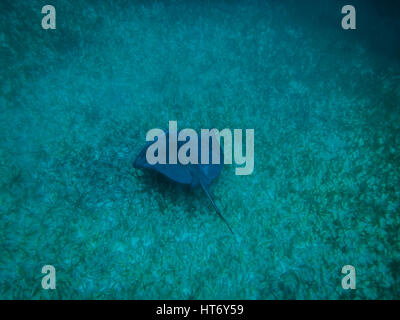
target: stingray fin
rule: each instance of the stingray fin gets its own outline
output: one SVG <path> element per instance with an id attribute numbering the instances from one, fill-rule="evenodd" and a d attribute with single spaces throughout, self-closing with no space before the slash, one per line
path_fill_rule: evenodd
<path id="1" fill-rule="evenodd" d="M 227 221 L 223 216 L 218 208 L 215 203 L 208 189 L 202 181 L 200 179 L 200 184 L 202 188 L 211 202 L 215 210 L 218 215 L 224 222 L 228 227 L 232 234 L 235 234 Z"/>

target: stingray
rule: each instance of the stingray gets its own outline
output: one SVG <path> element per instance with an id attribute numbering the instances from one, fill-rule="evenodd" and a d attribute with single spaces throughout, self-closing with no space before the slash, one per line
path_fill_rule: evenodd
<path id="1" fill-rule="evenodd" d="M 149 164 L 146 158 L 146 153 L 148 148 L 153 142 L 147 143 L 137 156 L 133 166 L 138 169 L 147 169 L 155 171 L 168 178 L 175 183 L 187 185 L 191 186 L 193 188 L 200 186 L 207 196 L 217 214 L 228 227 L 232 234 L 235 234 L 226 219 L 224 218 L 210 193 L 209 188 L 211 182 L 219 176 L 223 167 L 223 149 L 218 145 L 220 152 L 220 160 L 218 164 L 212 163 L 213 145 L 210 137 L 209 146 L 209 164 L 200 164 L 201 156 L 201 143 L 199 138 L 198 157 L 198 164 L 191 164 L 191 163 L 184 165 L 180 163 L 175 164 L 169 163 L 168 143 L 167 143 L 166 154 L 166 164 L 162 164 L 158 163 L 154 164 Z M 186 141 L 177 141 L 177 150 L 179 150 L 182 145 L 186 143 Z M 166 141 L 168 142 L 170 133 L 166 132 Z"/>

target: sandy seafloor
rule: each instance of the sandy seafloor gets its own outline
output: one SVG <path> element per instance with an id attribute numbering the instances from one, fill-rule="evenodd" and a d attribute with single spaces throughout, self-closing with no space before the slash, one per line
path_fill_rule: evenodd
<path id="1" fill-rule="evenodd" d="M 261 2 L 185 1 L 51 1 L 57 11 L 57 29 L 44 31 L 41 27 L 43 1 L 1 1 L 0 42 L 0 299 L 387 299 L 400 298 L 399 186 L 400 182 L 400 71 L 395 17 L 392 9 L 378 11 L 369 1 L 358 2 L 358 30 L 344 32 L 340 27 L 342 1 L 273 1 Z M 255 128 L 255 167 L 252 176 L 236 176 L 233 165 L 226 165 L 211 189 L 218 205 L 241 239 L 237 244 L 200 189 L 190 190 L 133 168 L 132 162 L 144 143 L 146 132 L 152 128 L 167 128 L 169 120 L 177 120 L 180 128 Z M 48 291 L 41 288 L 41 267 L 48 264 L 56 267 L 57 289 Z M 341 268 L 349 263 L 357 269 L 357 290 L 343 290 Z"/>

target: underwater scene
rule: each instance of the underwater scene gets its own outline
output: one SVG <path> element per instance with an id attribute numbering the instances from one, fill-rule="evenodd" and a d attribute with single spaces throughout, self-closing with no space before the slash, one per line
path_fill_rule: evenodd
<path id="1" fill-rule="evenodd" d="M 396 299 L 400 299 L 400 2 L 385 0 L 334 0 L 184 1 L 16 0 L 1 0 L 0 13 L 0 299 Z M 174 122 L 179 130 L 189 128 L 200 135 L 201 129 L 225 129 L 233 135 L 233 161 L 219 166 L 196 164 L 147 167 L 148 131 L 157 128 L 166 132 Z M 236 144 L 235 132 L 242 132 L 242 144 Z M 221 138 L 221 151 L 230 150 Z M 247 164 L 248 172 L 239 171 Z"/>

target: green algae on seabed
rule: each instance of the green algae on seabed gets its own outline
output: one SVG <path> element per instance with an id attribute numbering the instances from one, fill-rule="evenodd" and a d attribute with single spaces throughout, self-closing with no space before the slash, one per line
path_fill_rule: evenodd
<path id="1" fill-rule="evenodd" d="M 392 60 L 366 39 L 339 31 L 329 23 L 340 17 L 340 11 L 325 21 L 301 19 L 302 6 L 293 2 L 208 3 L 178 1 L 144 3 L 83 1 L 71 3 L 56 0 L 51 3 L 57 8 L 57 30 L 41 30 L 41 1 L 1 4 L 0 68 L 0 299 L 392 299 L 400 297 L 399 203 L 400 163 L 399 60 Z M 169 120 L 177 120 L 185 128 L 255 128 L 255 170 L 251 176 L 235 176 L 233 166 L 225 166 L 213 189 L 218 205 L 243 239 L 237 245 L 210 211 L 203 195 L 136 172 L 131 165 L 150 128 L 167 126 Z M 49 292 L 41 288 L 42 266 L 52 264 L 57 269 L 57 289 Z M 349 263 L 357 269 L 357 289 L 343 291 L 341 268 Z M 324 1 L 321 9 L 329 15 L 332 2 Z"/>

